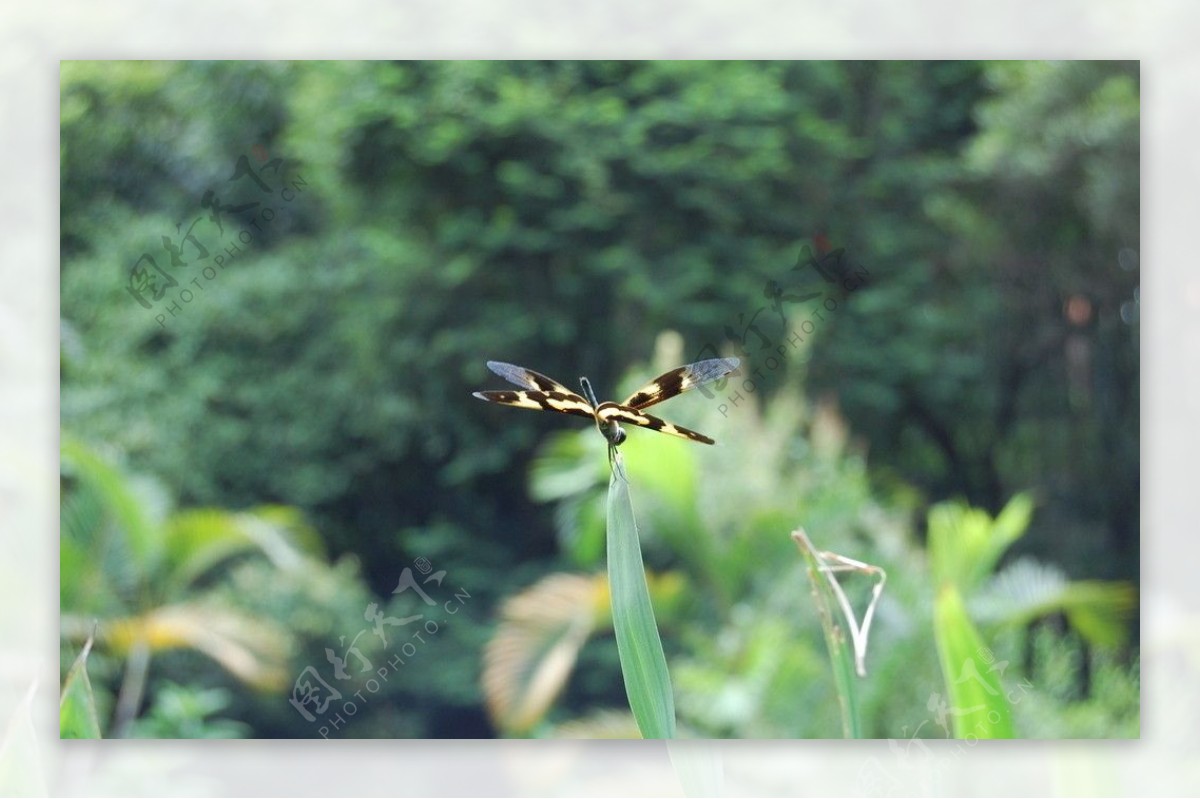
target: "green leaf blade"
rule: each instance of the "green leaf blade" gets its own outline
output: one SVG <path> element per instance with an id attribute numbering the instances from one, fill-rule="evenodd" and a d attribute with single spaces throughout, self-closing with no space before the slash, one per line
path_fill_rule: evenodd
<path id="1" fill-rule="evenodd" d="M 90 637 L 69 671 L 61 689 L 60 712 L 60 739 L 98 739 L 102 738 L 95 698 L 86 667 L 86 661 L 92 645 Z"/>
<path id="2" fill-rule="evenodd" d="M 673 739 L 676 733 L 674 700 L 665 657 L 652 608 L 628 484 L 622 472 L 620 458 L 618 454 L 609 488 L 607 519 L 607 540 L 608 568 L 614 628 L 623 675 L 630 707 L 643 737 L 649 739 Z"/>
<path id="3" fill-rule="evenodd" d="M 993 739 L 1014 737 L 1011 709 L 998 674 L 990 670 L 994 659 L 971 621 L 959 590 L 948 584 L 939 593 L 935 601 L 934 616 L 934 633 L 948 696 L 947 714 L 952 718 L 955 738 Z"/>

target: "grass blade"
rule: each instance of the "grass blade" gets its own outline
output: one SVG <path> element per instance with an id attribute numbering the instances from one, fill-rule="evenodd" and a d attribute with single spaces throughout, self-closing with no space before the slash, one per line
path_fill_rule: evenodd
<path id="1" fill-rule="evenodd" d="M 998 675 L 992 670 L 990 653 L 970 619 L 959 590 L 954 585 L 945 585 L 935 599 L 934 618 L 934 632 L 949 699 L 949 706 L 946 711 L 952 718 L 955 738 L 1014 738 L 1011 710 Z"/>
<path id="2" fill-rule="evenodd" d="M 102 738 L 95 698 L 86 667 L 87 659 L 94 640 L 90 636 L 68 673 L 61 689 L 60 710 L 60 739 L 97 739 Z"/>
<path id="3" fill-rule="evenodd" d="M 665 656 L 653 613 L 629 490 L 619 453 L 614 453 L 614 467 L 609 489 L 607 512 L 607 554 L 613 621 L 622 671 L 630 707 L 643 737 L 647 739 L 670 739 L 675 737 L 675 715 L 673 697 Z"/>
<path id="4" fill-rule="evenodd" d="M 840 603 L 827 577 L 819 555 L 803 531 L 797 530 L 791 536 L 798 546 L 807 565 L 814 599 L 830 656 L 835 684 L 841 712 L 844 737 L 851 739 L 862 738 L 856 678 L 857 670 L 856 656 L 853 644 L 854 636 L 842 625 Z"/>

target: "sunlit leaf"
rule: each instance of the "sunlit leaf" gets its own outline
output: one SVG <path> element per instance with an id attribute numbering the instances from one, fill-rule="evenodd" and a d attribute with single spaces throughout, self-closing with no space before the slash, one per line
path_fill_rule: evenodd
<path id="1" fill-rule="evenodd" d="M 98 641 L 115 654 L 125 656 L 142 646 L 150 653 L 189 648 L 203 653 L 243 682 L 264 690 L 277 689 L 286 684 L 286 661 L 289 645 L 289 636 L 273 622 L 252 617 L 234 609 L 197 603 L 164 606 L 140 615 L 98 622 L 96 626 Z M 60 621 L 61 634 L 66 639 L 82 639 L 91 629 L 92 621 L 65 614 Z"/>
<path id="2" fill-rule="evenodd" d="M 541 721 L 565 685 L 581 648 L 597 625 L 607 619 L 607 585 L 602 575 L 553 574 L 508 600 L 501 610 L 501 621 L 485 651 L 483 681 L 485 699 L 491 718 L 499 729 L 515 734 L 525 734 Z"/>
<path id="3" fill-rule="evenodd" d="M 248 551 L 261 551 L 278 569 L 291 572 L 304 566 L 306 554 L 321 555 L 320 544 L 311 542 L 311 532 L 294 509 L 271 506 L 241 513 L 233 513 L 218 509 L 204 508 L 177 512 L 166 523 L 167 558 L 176 587 L 189 584 L 226 559 Z"/>
<path id="4" fill-rule="evenodd" d="M 936 694 L 932 700 L 942 704 L 931 710 L 941 718 L 949 717 L 956 738 L 1014 738 L 1011 710 L 998 671 L 991 671 L 995 659 L 976 630 L 968 615 L 959 590 L 954 585 L 943 585 L 935 599 L 934 614 L 934 631 L 947 694 L 945 699 Z"/>
<path id="5" fill-rule="evenodd" d="M 1027 494 L 1016 494 L 994 520 L 985 511 L 957 502 L 940 503 L 931 509 L 928 516 L 928 546 L 931 568 L 937 585 L 952 584 L 968 592 L 986 580 L 1003 554 L 1027 529 L 1032 513 L 1032 500 Z"/>

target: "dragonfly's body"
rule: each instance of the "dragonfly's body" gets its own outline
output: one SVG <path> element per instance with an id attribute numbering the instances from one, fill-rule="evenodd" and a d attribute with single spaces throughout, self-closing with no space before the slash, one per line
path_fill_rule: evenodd
<path id="1" fill-rule="evenodd" d="M 487 361 L 488 367 L 495 373 L 525 390 L 475 392 L 474 396 L 487 401 L 523 408 L 554 411 L 593 419 L 598 429 L 613 450 L 627 438 L 620 423 L 627 423 L 706 444 L 714 444 L 713 439 L 646 413 L 643 409 L 664 401 L 696 386 L 722 377 L 738 368 L 740 361 L 736 358 L 704 360 L 675 369 L 661 375 L 621 403 L 598 401 L 587 378 L 579 379 L 586 398 L 569 390 L 561 384 L 541 374 L 525 368 L 497 361 Z"/>
<path id="2" fill-rule="evenodd" d="M 599 403 L 589 381 L 586 377 L 581 377 L 580 382 L 588 402 L 592 406 L 597 428 L 613 448 L 618 446 L 626 439 L 626 434 L 615 419 L 609 418 L 617 406 L 616 403 Z"/>

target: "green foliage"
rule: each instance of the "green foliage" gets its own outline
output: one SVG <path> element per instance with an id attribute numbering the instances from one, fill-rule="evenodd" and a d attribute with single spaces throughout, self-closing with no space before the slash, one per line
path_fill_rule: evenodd
<path id="1" fill-rule="evenodd" d="M 959 503 L 945 503 L 929 510 L 928 550 L 922 548 L 901 514 L 872 498 L 861 459 L 850 450 L 837 415 L 826 408 L 812 409 L 785 391 L 763 410 L 752 403 L 726 415 L 697 399 L 673 407 L 671 417 L 702 430 L 719 431 L 720 450 L 685 446 L 670 452 L 676 441 L 632 431 L 622 450 L 628 473 L 643 472 L 640 535 L 648 558 L 682 571 L 691 599 L 662 624 L 681 729 L 698 736 L 826 737 L 839 728 L 854 736 L 908 737 L 912 735 L 1042 736 L 1034 715 L 1016 716 L 1034 725 L 1018 728 L 1005 696 L 1018 696 L 1027 678 L 996 664 L 1009 657 L 1008 631 L 1081 603 L 1106 633 L 1086 639 L 1099 646 L 1128 622 L 1130 587 L 1124 584 L 1073 582 L 1025 557 L 1003 566 L 1003 557 L 1028 528 L 1034 509 L 1028 496 L 1015 496 L 997 517 Z M 836 624 L 824 624 L 820 605 L 804 587 L 804 566 L 787 541 L 786 524 L 798 521 L 838 552 L 884 568 L 890 574 L 872 628 L 864 678 L 855 675 L 851 638 L 835 597 L 822 594 Z M 597 463 L 604 465 L 604 442 L 591 430 L 558 434 L 531 469 L 533 487 L 556 486 L 540 495 L 577 509 L 568 519 L 586 518 L 580 511 L 595 500 Z M 841 571 L 838 576 L 861 623 L 874 581 Z M 819 641 L 832 637 L 842 679 L 832 681 Z M 1127 723 L 1119 706 L 1103 710 L 1115 730 Z M 1026 579 L 1031 567 L 1037 575 L 1058 575 L 1056 583 Z M 731 497 L 747 497 L 754 513 L 744 514 Z M 686 458 L 683 468 L 654 468 Z M 722 589 L 707 590 L 715 574 Z M 674 526 L 690 526 L 691 539 Z"/>
<path id="2" fill-rule="evenodd" d="M 1099 581 L 1070 581 L 1055 567 L 1022 557 L 1006 567 L 971 598 L 972 612 L 981 619 L 1016 626 L 1026 626 L 1046 617 L 1061 613 L 1073 629 L 1091 645 L 1103 649 L 1121 648 L 1128 640 L 1131 620 L 1136 615 L 1137 597 L 1135 588 L 1127 583 Z"/>
<path id="3" fill-rule="evenodd" d="M 1014 496 L 994 520 L 985 511 L 951 503 L 943 503 L 930 509 L 928 524 L 929 531 L 928 542 L 931 572 L 939 589 L 949 586 L 968 592 L 976 588 L 992 572 L 1004 553 L 1027 529 L 1033 512 L 1033 501 L 1026 495 Z"/>
<path id="4" fill-rule="evenodd" d="M 828 663 L 821 651 L 821 628 L 805 583 L 804 566 L 786 532 L 797 522 L 830 531 L 829 540 L 860 540 L 868 534 L 896 555 L 904 555 L 902 542 L 888 537 L 906 535 L 897 518 L 870 499 L 861 459 L 845 456 L 835 417 L 827 411 L 811 414 L 795 394 L 783 394 L 766 410 L 752 404 L 725 415 L 699 393 L 671 408 L 670 419 L 717 435 L 720 445 L 711 449 L 634 430 L 621 448 L 626 471 L 639 490 L 639 535 L 647 560 L 683 573 L 688 600 L 664 618 L 656 603 L 675 690 L 680 729 L 693 736 L 824 737 L 840 729 L 838 696 L 828 677 Z M 565 474 L 581 476 L 570 482 L 577 494 L 558 493 L 559 501 L 585 508 L 604 487 L 596 484 L 594 463 L 606 466 L 603 443 L 594 431 L 584 431 L 600 444 L 565 445 L 581 434 L 563 432 L 545 450 L 545 461 L 535 463 L 532 473 L 539 482 L 554 463 Z M 659 358 L 663 364 L 677 360 L 666 335 Z M 653 373 L 660 363 L 638 372 Z M 577 451 L 577 463 L 565 456 Z M 859 555 L 872 549 L 854 548 Z"/>
<path id="5" fill-rule="evenodd" d="M 578 434 L 559 433 L 549 438 L 531 465 L 529 481 L 529 494 L 535 501 L 555 504 L 555 523 L 559 546 L 576 565 L 585 567 L 597 565 L 602 561 L 606 542 L 605 501 L 602 492 L 605 477 L 604 442 L 588 428 Z"/>
<path id="6" fill-rule="evenodd" d="M 210 719 L 213 715 L 227 712 L 233 696 L 229 690 L 214 688 L 207 689 L 167 683 L 158 687 L 151 707 L 133 724 L 132 737 L 168 739 L 243 738 L 250 730 L 249 725 L 220 718 Z"/>
<path id="7" fill-rule="evenodd" d="M 1017 637 L 1029 660 L 1028 676 L 1012 687 L 1014 714 L 1021 728 L 1037 731 L 1037 737 L 1051 739 L 1098 738 L 1138 739 L 1141 735 L 1140 714 L 1141 684 L 1137 659 L 1127 659 L 1111 649 L 1093 649 L 1082 645 L 1078 639 L 1063 635 L 1051 626 L 1041 625 Z"/>
<path id="8" fill-rule="evenodd" d="M 645 564 L 688 585 L 689 601 L 660 622 L 683 730 L 709 735 L 828 736 L 839 718 L 802 569 L 786 533 L 802 524 L 818 546 L 884 566 L 890 577 L 860 694 L 864 734 L 893 735 L 920 724 L 937 679 L 928 563 L 909 523 L 930 504 L 956 496 L 993 515 L 1018 492 L 1038 496 L 1038 512 L 993 581 L 984 557 L 964 600 L 985 641 L 1060 612 L 1090 646 L 1127 648 L 1137 589 L 1090 582 L 1138 577 L 1138 75 L 1135 63 L 796 62 L 64 62 L 61 88 L 62 606 L 79 642 L 95 619 L 136 621 L 186 644 L 156 651 L 145 682 L 151 709 L 158 685 L 231 691 L 228 714 L 250 725 L 249 735 L 314 736 L 279 693 L 257 694 L 185 642 L 223 612 L 261 624 L 226 628 L 220 652 L 254 652 L 279 684 L 360 631 L 368 602 L 402 616 L 414 611 L 389 594 L 403 565 L 425 556 L 473 597 L 417 663 L 358 715 L 352 735 L 495 735 L 483 708 L 479 661 L 504 599 L 567 567 L 592 570 L 604 559 L 607 474 L 602 442 L 593 430 L 558 432 L 576 420 L 486 407 L 469 396 L 485 385 L 487 357 L 516 361 L 568 381 L 582 372 L 610 389 L 722 349 L 742 357 L 753 391 L 737 381 L 670 406 L 668 417 L 716 436 L 711 450 L 634 430 L 623 449 L 637 492 Z M 601 640 L 581 651 L 553 720 L 622 704 L 614 659 Z M 796 253 L 825 241 L 870 273 L 868 282 L 818 318 L 806 293 L 826 287 Z M 230 178 L 239 159 L 282 158 L 306 186 L 289 201 Z M 101 634 L 90 663 L 100 708 L 111 702 L 129 650 Z M 147 311 L 125 289 L 143 252 L 181 284 Z M 276 211 L 272 224 L 253 229 L 254 210 L 229 215 L 218 233 L 202 200 L 210 190 L 226 205 L 257 201 Z M 210 255 L 176 267 L 159 242 L 179 239 L 193 222 Z"/>
<path id="9" fill-rule="evenodd" d="M 637 528 L 627 480 L 619 453 L 614 455 L 614 468 L 609 488 L 607 558 L 613 625 L 629 704 L 643 738 L 668 739 L 675 737 L 676 728 L 673 691 L 647 585 Z"/>
<path id="10" fill-rule="evenodd" d="M 978 592 L 1008 549 L 1027 531 L 1034 508 L 1029 496 L 1015 495 L 994 520 L 986 512 L 952 503 L 939 504 L 929 511 L 929 560 L 937 591 L 933 615 L 934 629 L 957 737 L 972 735 L 980 738 L 1013 737 L 1012 711 L 1003 686 L 992 668 L 995 658 L 981 638 L 969 615 L 963 597 Z M 1047 571 L 1022 560 L 996 577 L 984 603 L 998 620 L 1022 625 L 1060 610 L 1082 635 L 1101 647 L 1120 643 L 1135 600 L 1132 586 L 1097 581 L 1069 583 L 1052 569 Z"/>
<path id="11" fill-rule="evenodd" d="M 308 635 L 322 635 L 330 626 L 330 597 L 360 600 L 358 607 L 339 616 L 343 620 L 360 616 L 366 603 L 355 572 L 326 566 L 320 558 L 320 542 L 294 509 L 275 506 L 237 513 L 206 508 L 175 511 L 157 483 L 136 479 L 80 442 L 65 436 L 63 444 L 62 634 L 64 642 L 87 641 L 84 650 L 64 678 L 62 709 L 63 737 L 98 737 L 103 729 L 124 736 L 145 691 L 155 683 L 150 658 L 164 659 L 181 650 L 205 655 L 248 688 L 277 694 L 286 682 L 290 651 Z M 230 737 L 246 733 L 245 725 L 204 718 L 228 704 L 227 689 L 167 685 L 155 691 L 144 730 L 177 730 L 179 737 Z M 97 704 L 108 704 L 109 688 L 102 689 L 103 703 L 95 696 L 83 659 L 91 649 L 93 631 L 101 654 L 99 668 L 109 683 L 120 673 L 123 704 L 118 704 L 112 724 L 101 723 Z M 271 595 L 290 587 L 293 593 L 283 607 L 270 607 Z M 255 577 L 238 588 L 239 579 L 253 571 Z M 184 671 L 208 672 L 189 663 Z"/>
<path id="12" fill-rule="evenodd" d="M 815 344 L 809 390 L 837 392 L 853 430 L 869 439 L 875 472 L 901 476 L 935 498 L 959 497 L 993 514 L 1015 493 L 1034 489 L 1044 509 L 1033 522 L 1036 551 L 1078 575 L 1137 580 L 1139 398 L 1138 394 L 1139 78 L 1137 62 L 1073 62 L 983 63 L 979 95 L 968 123 L 974 133 L 906 168 L 889 158 L 876 158 L 865 173 L 890 176 L 834 239 L 871 272 L 870 290 L 853 296 Z"/>

